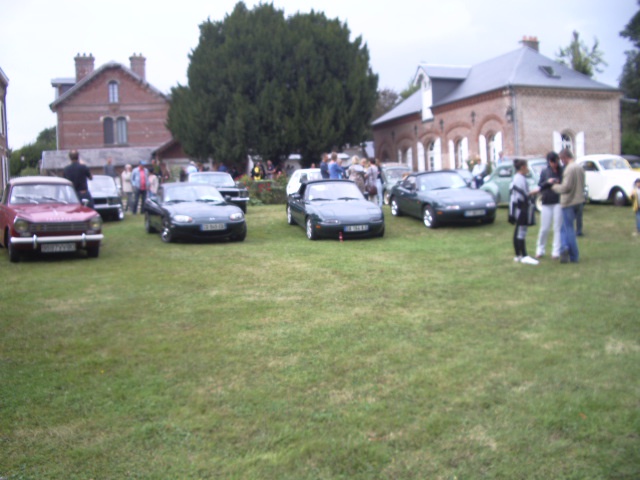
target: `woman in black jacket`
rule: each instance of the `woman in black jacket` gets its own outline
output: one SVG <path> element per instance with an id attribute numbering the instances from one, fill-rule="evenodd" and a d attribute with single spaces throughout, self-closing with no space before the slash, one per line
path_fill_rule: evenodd
<path id="1" fill-rule="evenodd" d="M 561 230 L 563 221 L 562 210 L 560 203 L 560 195 L 554 192 L 551 188 L 552 183 L 548 182 L 550 178 L 557 179 L 555 183 L 562 184 L 562 170 L 560 163 L 559 156 L 554 152 L 547 153 L 547 166 L 540 175 L 539 184 L 541 191 L 542 207 L 539 233 L 536 251 L 536 258 L 542 258 L 545 254 L 547 241 L 550 230 L 553 229 L 552 259 L 559 259 L 561 247 Z"/>

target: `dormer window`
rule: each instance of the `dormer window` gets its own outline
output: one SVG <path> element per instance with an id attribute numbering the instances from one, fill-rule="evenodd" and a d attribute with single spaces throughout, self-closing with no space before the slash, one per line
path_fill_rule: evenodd
<path id="1" fill-rule="evenodd" d="M 114 81 L 110 81 L 108 85 L 108 95 L 109 103 L 119 103 L 119 87 L 118 82 Z"/>
<path id="2" fill-rule="evenodd" d="M 539 66 L 540 70 L 548 77 L 550 78 L 559 79 L 560 77 L 555 71 L 553 67 L 551 66 Z"/>

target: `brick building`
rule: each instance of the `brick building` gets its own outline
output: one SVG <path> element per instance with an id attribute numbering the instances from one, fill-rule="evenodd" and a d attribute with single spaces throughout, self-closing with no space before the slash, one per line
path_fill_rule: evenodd
<path id="1" fill-rule="evenodd" d="M 570 147 L 578 156 L 591 153 L 619 153 L 621 148 L 620 119 L 620 91 L 581 74 L 538 53 L 539 42 L 536 38 L 525 37 L 517 50 L 470 67 L 459 67 L 423 64 L 418 67 L 414 82 L 420 89 L 389 112 L 372 122 L 376 155 L 383 161 L 396 161 L 411 165 L 414 170 L 435 170 L 445 168 L 465 168 L 468 160 L 477 158 L 484 163 L 496 161 L 501 151 L 506 156 L 542 156 L 551 150 L 559 151 L 563 147 Z"/>
<path id="2" fill-rule="evenodd" d="M 95 70 L 93 55 L 79 54 L 75 57 L 75 78 L 55 78 L 52 83 L 57 95 L 50 107 L 57 116 L 57 151 L 43 153 L 42 171 L 46 172 L 57 171 L 68 163 L 68 150 L 77 148 L 93 170 L 97 170 L 106 163 L 106 158 L 113 158 L 115 167 L 121 167 L 127 163 L 136 164 L 144 160 L 148 161 L 153 151 L 171 141 L 172 136 L 166 125 L 169 103 L 169 98 L 146 81 L 146 60 L 144 56 L 135 54 L 130 57 L 130 67 L 114 62 L 109 62 Z"/>
<path id="3" fill-rule="evenodd" d="M 2 69 L 0 67 L 0 187 L 3 188 L 9 178 L 8 139 L 7 125 L 6 108 L 6 95 L 9 81 Z"/>

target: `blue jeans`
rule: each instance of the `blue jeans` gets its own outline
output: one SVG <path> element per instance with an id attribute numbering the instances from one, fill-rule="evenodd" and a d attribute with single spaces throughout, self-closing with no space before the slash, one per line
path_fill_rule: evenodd
<path id="1" fill-rule="evenodd" d="M 147 194 L 147 191 L 145 190 L 134 189 L 134 199 L 131 211 L 135 215 L 137 212 L 138 203 L 140 202 L 140 212 L 144 214 L 145 206 L 144 206 Z"/>
<path id="2" fill-rule="evenodd" d="M 574 228 L 576 217 L 582 206 L 583 205 L 580 204 L 571 206 L 562 209 L 563 217 L 563 224 L 561 234 L 562 251 L 568 251 L 570 262 L 578 262 L 579 258 L 579 253 L 575 228 Z"/>
<path id="3" fill-rule="evenodd" d="M 640 234 L 640 208 L 636 213 L 636 222 L 637 232 L 639 232 Z"/>

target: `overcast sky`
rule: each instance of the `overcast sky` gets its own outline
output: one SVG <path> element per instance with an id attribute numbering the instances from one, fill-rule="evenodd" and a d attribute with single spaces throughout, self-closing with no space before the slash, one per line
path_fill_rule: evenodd
<path id="1" fill-rule="evenodd" d="M 360 35 L 368 46 L 373 71 L 379 75 L 379 87 L 400 91 L 408 85 L 420 62 L 453 65 L 472 65 L 516 49 L 523 36 L 537 36 L 540 42 L 540 53 L 554 59 L 559 48 L 569 44 L 575 29 L 590 48 L 597 37 L 608 66 L 595 79 L 616 87 L 625 61 L 625 52 L 632 44 L 618 35 L 639 8 L 636 0 L 368 0 L 274 0 L 273 4 L 287 15 L 314 10 L 346 23 L 354 38 Z M 187 84 L 188 54 L 198 45 L 200 23 L 207 20 L 221 21 L 230 13 L 237 2 L 233 0 L 183 0 L 176 2 L 141 0 L 30 0 L 10 1 L 4 0 L 0 12 L 0 66 L 10 81 L 7 96 L 8 135 L 10 148 L 17 149 L 34 141 L 41 130 L 56 125 L 56 118 L 48 106 L 55 99 L 51 79 L 75 76 L 74 56 L 79 53 L 94 54 L 96 69 L 111 60 L 129 66 L 129 57 L 134 53 L 141 53 L 147 58 L 146 67 L 147 81 L 165 93 L 178 84 Z M 247 0 L 245 4 L 250 8 L 260 2 Z"/>

